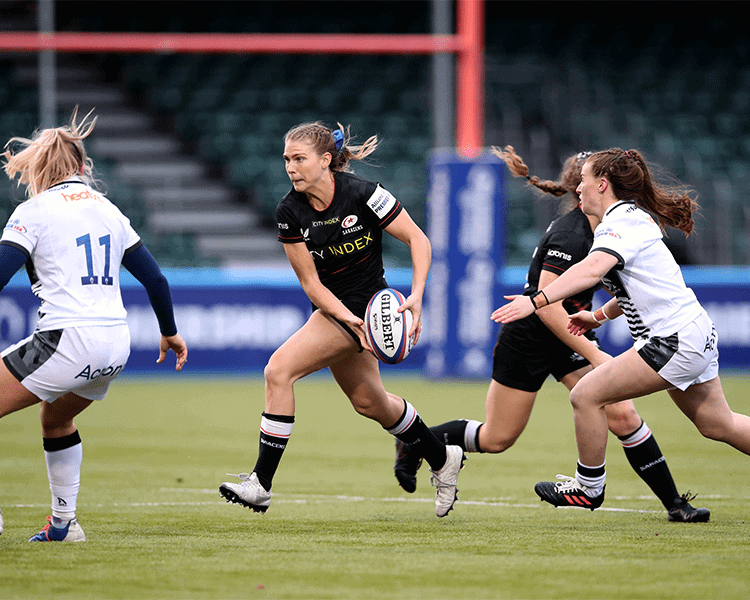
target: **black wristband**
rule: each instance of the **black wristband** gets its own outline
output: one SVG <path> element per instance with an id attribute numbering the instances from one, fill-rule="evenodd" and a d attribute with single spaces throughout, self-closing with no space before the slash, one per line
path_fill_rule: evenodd
<path id="1" fill-rule="evenodd" d="M 535 310 L 538 310 L 539 308 L 535 300 L 536 296 L 543 295 L 546 302 L 545 306 L 549 305 L 549 301 L 546 295 L 543 290 L 539 290 L 530 296 L 531 301 L 533 306 L 534 306 Z"/>
<path id="2" fill-rule="evenodd" d="M 536 292 L 530 296 L 530 299 L 535 310 L 538 310 L 539 307 L 537 305 L 535 299 L 541 292 L 542 291 L 538 291 Z"/>

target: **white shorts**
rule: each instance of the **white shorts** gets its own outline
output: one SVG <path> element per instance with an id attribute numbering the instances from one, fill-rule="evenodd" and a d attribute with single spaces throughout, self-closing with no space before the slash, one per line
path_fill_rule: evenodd
<path id="1" fill-rule="evenodd" d="M 130 336 L 127 324 L 109 326 L 90 326 L 38 332 L 6 349 L 0 354 L 6 366 L 25 388 L 42 400 L 50 403 L 68 391 L 90 400 L 102 400 L 106 395 L 110 384 L 123 370 L 130 354 Z"/>
<path id="2" fill-rule="evenodd" d="M 658 374 L 675 387 L 683 391 L 692 385 L 707 382 L 717 377 L 719 373 L 718 352 L 718 334 L 709 316 L 705 312 L 677 333 L 666 337 L 654 337 L 635 341 L 634 347 L 639 354 Z"/>

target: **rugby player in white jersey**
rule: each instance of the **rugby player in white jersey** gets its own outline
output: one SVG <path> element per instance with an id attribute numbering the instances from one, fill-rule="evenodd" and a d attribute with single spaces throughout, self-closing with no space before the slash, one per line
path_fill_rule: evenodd
<path id="1" fill-rule="evenodd" d="M 168 282 L 128 220 L 115 205 L 93 187 L 93 161 L 87 156 L 83 142 L 92 132 L 97 118 L 90 119 L 91 112 L 78 123 L 76 110 L 68 126 L 38 130 L 31 139 L 12 138 L 3 154 L 5 174 L 26 187 L 27 199 L 14 210 L 0 237 L 0 291 L 24 264 L 34 293 L 41 300 L 34 334 L 3 350 L 0 356 L 0 417 L 41 402 L 43 444 L 52 498 L 52 513 L 45 527 L 28 541 L 85 541 L 85 534 L 76 517 L 82 455 L 81 438 L 73 419 L 92 403 L 105 397 L 111 383 L 125 368 L 130 352 L 130 337 L 118 281 L 121 264 L 144 285 L 158 320 L 161 336 L 158 362 L 162 362 L 170 349 L 177 355 L 176 370 L 181 370 L 187 358 L 187 347 L 176 328 Z M 21 150 L 6 149 L 16 143 Z"/>
<path id="2" fill-rule="evenodd" d="M 576 336 L 567 330 L 568 315 L 591 308 L 597 285 L 525 318 L 502 326 L 493 353 L 492 377 L 486 397 L 486 422 L 462 419 L 449 421 L 429 428 L 446 443 L 460 445 L 467 452 L 501 453 L 512 447 L 527 425 L 537 394 L 550 375 L 570 390 L 591 370 L 611 357 L 603 351 L 594 332 L 590 331 L 584 336 Z M 594 240 L 594 230 L 600 220 L 582 212 L 576 190 L 581 178 L 581 169 L 591 152 L 582 152 L 567 158 L 557 181 L 543 180 L 529 174 L 528 168 L 511 145 L 503 150 L 493 147 L 492 152 L 504 161 L 514 176 L 527 178 L 528 184 L 547 194 L 563 198 L 562 207 L 567 210 L 552 221 L 534 251 L 523 292 L 528 296 L 544 288 L 571 267 L 586 257 Z M 705 508 L 694 508 L 688 501 L 693 498 L 689 493 L 680 495 L 665 458 L 651 430 L 637 412 L 631 399 L 606 406 L 608 429 L 618 437 L 631 467 L 661 501 L 667 511 L 669 521 L 696 523 L 710 520 L 710 511 Z M 408 445 L 399 444 L 394 471 L 401 487 L 408 492 L 415 491 L 419 459 L 412 456 Z"/>
<path id="3" fill-rule="evenodd" d="M 698 207 L 685 188 L 661 186 L 652 176 L 642 155 L 636 150 L 613 149 L 594 153 L 584 164 L 578 191 L 584 212 L 600 218 L 589 255 L 542 290 L 530 296 L 508 296 L 512 301 L 493 312 L 492 319 L 504 323 L 520 319 L 551 303 L 567 298 L 602 281 L 615 297 L 595 311 L 581 311 L 570 316 L 569 330 L 579 336 L 607 321 L 625 314 L 634 344 L 632 348 L 585 375 L 571 391 L 578 451 L 575 477 L 558 476 L 560 483 L 540 482 L 534 487 L 540 498 L 556 506 L 582 506 L 595 510 L 603 503 L 606 477 L 605 460 L 607 433 L 605 405 L 666 390 L 675 403 L 705 437 L 726 443 L 746 454 L 750 454 L 750 417 L 731 411 L 724 395 L 718 372 L 718 336 L 710 318 L 684 281 L 679 267 L 664 243 L 662 227 L 669 225 L 689 235 L 694 227 L 692 212 Z"/>

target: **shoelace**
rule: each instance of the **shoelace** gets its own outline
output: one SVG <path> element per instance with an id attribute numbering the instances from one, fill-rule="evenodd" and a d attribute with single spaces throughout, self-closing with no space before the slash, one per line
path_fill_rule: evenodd
<path id="1" fill-rule="evenodd" d="M 236 474 L 227 473 L 225 474 L 231 477 L 236 477 L 243 481 L 249 480 L 249 479 L 251 475 L 247 473 L 244 473 Z"/>
<path id="2" fill-rule="evenodd" d="M 49 540 L 49 528 L 51 527 L 52 523 L 52 517 L 51 515 L 46 517 L 48 523 L 40 530 L 39 534 L 35 534 L 37 535 L 44 534 L 48 542 Z"/>
<path id="3" fill-rule="evenodd" d="M 691 495 L 691 493 L 689 489 L 685 494 L 682 494 L 680 498 L 686 502 L 684 503 L 688 503 L 694 500 L 697 496 L 697 494 L 695 494 Z"/>
<path id="4" fill-rule="evenodd" d="M 559 474 L 555 477 L 563 481 L 555 483 L 557 490 L 562 493 L 566 492 L 575 491 L 581 491 L 585 488 L 573 477 L 566 476 Z"/>
<path id="5" fill-rule="evenodd" d="M 452 487 L 451 485 L 446 483 L 439 479 L 434 472 L 431 476 L 430 481 L 431 485 L 437 488 L 438 491 L 442 489 Z"/>

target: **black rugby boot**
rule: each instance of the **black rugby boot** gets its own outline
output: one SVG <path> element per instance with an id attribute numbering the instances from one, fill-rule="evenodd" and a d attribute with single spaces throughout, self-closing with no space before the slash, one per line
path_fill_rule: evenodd
<path id="1" fill-rule="evenodd" d="M 535 485 L 534 489 L 541 500 L 549 503 L 556 507 L 561 506 L 568 506 L 586 508 L 593 511 L 602 505 L 604 498 L 604 488 L 597 496 L 591 496 L 586 493 L 587 487 L 582 485 L 573 477 L 569 477 L 557 474 L 557 478 L 563 480 L 559 482 L 540 482 Z"/>
<path id="2" fill-rule="evenodd" d="M 690 496 L 689 492 L 674 500 L 674 505 L 668 511 L 668 521 L 673 522 L 683 522 L 688 523 L 709 522 L 711 512 L 705 508 L 695 508 L 688 502 L 695 499 L 696 495 Z"/>
<path id="3" fill-rule="evenodd" d="M 422 457 L 417 455 L 414 451 L 410 451 L 410 445 L 405 443 L 396 438 L 396 457 L 394 467 L 394 472 L 400 486 L 408 493 L 414 493 L 416 489 L 417 477 L 417 473 L 422 463 Z"/>

